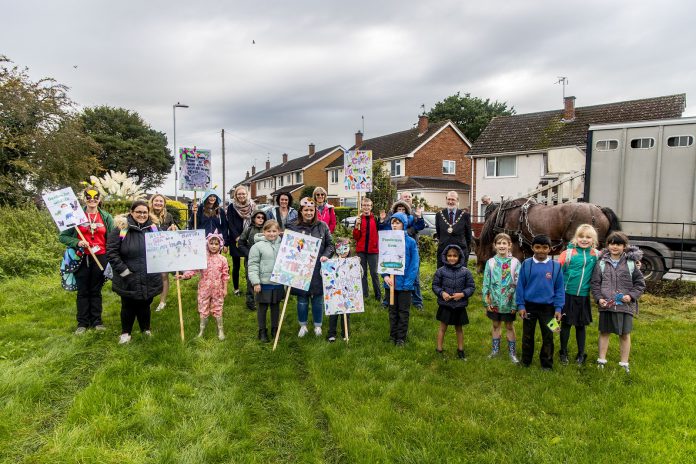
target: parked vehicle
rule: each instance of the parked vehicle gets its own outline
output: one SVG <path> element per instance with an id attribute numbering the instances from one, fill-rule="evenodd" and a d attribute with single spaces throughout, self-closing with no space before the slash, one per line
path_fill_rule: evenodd
<path id="1" fill-rule="evenodd" d="M 584 197 L 585 201 L 612 208 L 621 220 L 623 231 L 631 238 L 631 243 L 640 247 L 644 254 L 641 267 L 646 279 L 659 279 L 671 268 L 696 271 L 696 117 L 679 119 L 590 126 L 587 140 Z"/>

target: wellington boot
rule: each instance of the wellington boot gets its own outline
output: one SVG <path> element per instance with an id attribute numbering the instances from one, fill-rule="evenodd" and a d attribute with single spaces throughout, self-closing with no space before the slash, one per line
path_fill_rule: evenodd
<path id="1" fill-rule="evenodd" d="M 204 336 L 203 335 L 208 322 L 208 318 L 206 317 L 202 317 L 200 320 L 199 332 L 197 336 L 200 337 Z"/>
<path id="2" fill-rule="evenodd" d="M 225 337 L 223 329 L 223 321 L 222 316 L 219 316 L 215 317 L 217 325 L 218 335 L 218 339 L 222 341 L 223 340 L 225 340 Z"/>

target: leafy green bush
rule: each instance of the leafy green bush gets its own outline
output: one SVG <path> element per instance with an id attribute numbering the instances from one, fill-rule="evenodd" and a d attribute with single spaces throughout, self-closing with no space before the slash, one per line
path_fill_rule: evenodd
<path id="1" fill-rule="evenodd" d="M 0 279 L 16 276 L 23 276 L 52 273 L 58 274 L 61 259 L 65 247 L 58 241 L 58 229 L 47 210 L 39 210 L 31 204 L 14 207 L 4 206 L 0 208 L 0 261 Z"/>
<path id="2" fill-rule="evenodd" d="M 336 215 L 337 223 L 340 223 L 344 219 L 348 217 L 355 216 L 357 215 L 357 209 L 343 206 L 339 206 L 334 208 L 335 213 Z"/>
<path id="3" fill-rule="evenodd" d="M 696 283 L 685 280 L 660 280 L 658 281 L 646 281 L 646 292 L 658 296 L 674 298 L 691 298 L 696 296 Z"/>
<path id="4" fill-rule="evenodd" d="M 430 236 L 420 235 L 419 233 L 418 238 L 418 245 L 419 255 L 421 262 L 428 260 L 436 261 L 437 245 L 438 247 L 437 241 Z"/>

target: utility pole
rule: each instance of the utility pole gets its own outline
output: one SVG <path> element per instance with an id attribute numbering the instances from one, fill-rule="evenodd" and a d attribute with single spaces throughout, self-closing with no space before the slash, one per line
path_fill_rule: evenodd
<path id="1" fill-rule="evenodd" d="M 226 183 L 225 178 L 226 180 L 225 174 L 226 170 L 225 165 L 225 132 L 224 127 L 221 131 L 222 145 L 222 191 L 223 197 L 222 206 L 225 207 L 225 202 L 227 198 Z"/>

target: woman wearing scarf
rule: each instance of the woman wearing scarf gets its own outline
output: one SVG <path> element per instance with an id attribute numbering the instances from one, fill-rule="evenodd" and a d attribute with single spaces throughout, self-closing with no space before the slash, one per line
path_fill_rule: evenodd
<path id="1" fill-rule="evenodd" d="M 239 283 L 239 279 L 241 259 L 244 255 L 238 247 L 237 242 L 245 228 L 250 225 L 252 214 L 256 210 L 256 205 L 249 197 L 246 187 L 240 185 L 234 189 L 230 205 L 227 210 L 228 236 L 226 239 L 233 262 L 232 273 L 232 278 L 235 295 L 240 296 Z M 247 288 L 246 297 L 246 307 L 252 310 L 255 309 L 252 289 Z M 246 268 L 246 258 L 245 260 L 245 270 Z"/>
<path id="2" fill-rule="evenodd" d="M 336 227 L 336 215 L 333 206 L 327 202 L 327 191 L 322 187 L 316 187 L 313 192 L 313 197 L 316 207 L 316 213 L 317 219 L 327 224 L 330 232 L 333 233 Z"/>

